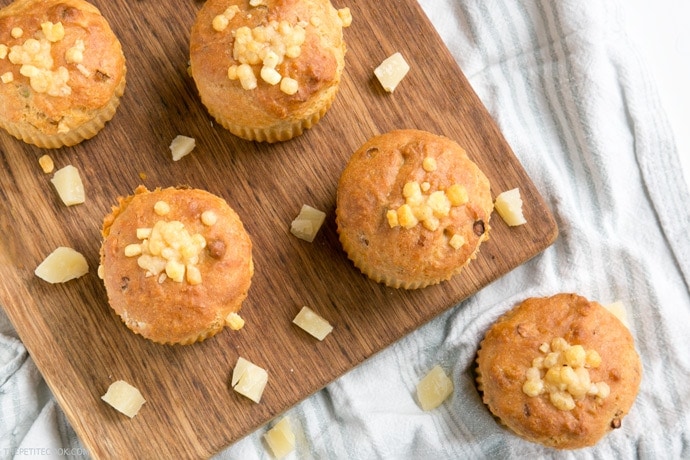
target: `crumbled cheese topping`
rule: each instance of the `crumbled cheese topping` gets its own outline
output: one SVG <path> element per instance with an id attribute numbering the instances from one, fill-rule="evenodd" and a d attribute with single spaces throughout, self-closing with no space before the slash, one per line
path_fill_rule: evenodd
<path id="1" fill-rule="evenodd" d="M 5 44 L 0 44 L 0 59 L 8 59 L 13 64 L 20 66 L 18 74 L 28 78 L 31 88 L 38 93 L 45 93 L 51 96 L 62 97 L 71 95 L 71 88 L 68 84 L 69 78 L 69 70 L 64 66 L 54 67 L 54 62 L 52 54 L 52 44 L 62 41 L 65 36 L 65 29 L 61 22 L 53 23 L 48 21 L 41 23 L 40 29 L 35 32 L 33 36 L 28 38 L 21 44 L 9 47 Z M 75 64 L 80 73 L 88 77 L 92 74 L 82 63 L 84 58 L 85 44 L 80 38 L 65 53 L 65 59 L 68 64 Z M 0 79 L 4 83 L 9 83 L 15 80 L 15 72 L 6 72 Z M 11 36 L 16 39 L 24 36 L 24 31 L 20 28 L 16 27 L 11 30 Z"/>
<path id="2" fill-rule="evenodd" d="M 437 190 L 431 191 L 431 184 L 426 181 L 422 182 L 410 181 L 404 185 L 402 194 L 406 202 L 397 208 L 389 209 L 385 214 L 390 228 L 401 227 L 409 230 L 419 224 L 431 231 L 437 230 L 440 225 L 440 219 L 449 216 L 452 207 L 464 205 L 468 200 L 467 190 L 461 184 L 454 184 L 444 190 Z M 466 243 L 465 238 L 461 235 L 456 234 L 450 236 L 449 243 L 454 249 L 458 249 Z M 431 157 L 425 157 L 422 163 L 423 169 L 427 172 L 434 172 L 437 167 L 436 160 Z"/>
<path id="3" fill-rule="evenodd" d="M 138 257 L 137 262 L 139 266 L 147 272 L 147 276 L 157 276 L 160 283 L 170 279 L 175 282 L 186 282 L 192 285 L 201 284 L 201 273 L 197 265 L 200 261 L 200 256 L 207 243 L 203 235 L 199 233 L 191 234 L 182 222 L 175 220 L 168 221 L 159 220 L 150 228 L 137 228 L 136 235 L 140 242 L 127 245 L 123 250 L 126 257 Z M 201 213 L 200 220 L 206 226 L 213 226 L 217 221 L 217 216 L 211 209 Z M 162 217 L 170 213 L 170 205 L 164 201 L 159 201 L 154 204 L 154 213 Z"/>
<path id="4" fill-rule="evenodd" d="M 527 396 L 534 397 L 546 393 L 551 403 L 560 410 L 567 411 L 574 409 L 577 401 L 581 401 L 588 396 L 592 396 L 600 404 L 610 395 L 610 388 L 606 382 L 592 382 L 588 369 L 597 368 L 601 365 L 601 357 L 597 351 L 592 349 L 587 350 L 581 345 L 570 345 L 563 337 L 557 337 L 550 343 L 543 343 L 538 349 L 543 355 L 535 358 L 526 373 L 526 378 L 522 390 Z"/>

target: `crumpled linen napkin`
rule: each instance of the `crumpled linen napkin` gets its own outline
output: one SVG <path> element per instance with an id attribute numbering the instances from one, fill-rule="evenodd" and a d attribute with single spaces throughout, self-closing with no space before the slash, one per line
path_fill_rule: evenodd
<path id="1" fill-rule="evenodd" d="M 297 449 L 286 458 L 418 459 L 467 458 L 690 458 L 690 334 L 685 333 L 690 321 L 690 213 L 685 205 L 690 202 L 672 135 L 650 75 L 623 31 L 623 1 L 535 0 L 419 0 L 421 4 L 554 213 L 561 233 L 554 246 L 380 353 L 287 412 L 297 436 Z M 471 371 L 482 335 L 499 316 L 527 297 L 551 295 L 560 292 L 575 292 L 604 304 L 622 300 L 645 369 L 638 399 L 620 429 L 609 434 L 594 447 L 573 452 L 558 452 L 520 439 L 496 423 L 476 392 Z M 9 458 L 8 453 L 43 446 L 49 449 L 70 448 L 73 457 L 82 458 L 78 442 L 20 343 L 3 327 L 0 344 L 0 458 Z M 452 397 L 436 410 L 423 412 L 413 396 L 418 379 L 439 363 L 456 383 Z M 218 454 L 219 459 L 272 459 L 261 438 L 270 424 Z"/>

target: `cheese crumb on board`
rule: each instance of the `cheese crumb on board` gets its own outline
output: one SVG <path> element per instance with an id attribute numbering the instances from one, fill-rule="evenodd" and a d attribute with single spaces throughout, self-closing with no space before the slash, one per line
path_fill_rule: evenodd
<path id="1" fill-rule="evenodd" d="M 68 165 L 55 172 L 51 181 L 64 204 L 68 206 L 85 203 L 85 193 L 83 184 L 78 169 L 71 165 Z"/>
<path id="2" fill-rule="evenodd" d="M 104 401 L 120 412 L 131 418 L 135 416 L 146 401 L 137 388 L 122 380 L 119 380 L 112 383 L 105 394 L 100 398 Z"/>
<path id="3" fill-rule="evenodd" d="M 63 283 L 80 277 L 89 272 L 88 264 L 84 256 L 80 253 L 72 248 L 62 246 L 57 248 L 41 262 L 34 272 L 36 276 L 52 284 L 59 283 Z"/>
<path id="4" fill-rule="evenodd" d="M 292 322 L 320 341 L 322 341 L 326 336 L 332 332 L 333 328 L 331 324 L 308 307 L 304 306 L 293 320 Z"/>
<path id="5" fill-rule="evenodd" d="M 396 52 L 384 60 L 374 71 L 375 75 L 386 92 L 393 92 L 406 75 L 410 69 L 408 64 L 400 52 Z"/>
<path id="6" fill-rule="evenodd" d="M 301 209 L 299 214 L 291 223 L 290 232 L 296 237 L 308 242 L 312 242 L 325 220 L 326 214 L 323 212 L 308 205 L 304 204 Z"/>
<path id="7" fill-rule="evenodd" d="M 452 380 L 448 377 L 440 366 L 436 364 L 417 385 L 417 398 L 423 410 L 428 411 L 434 409 L 440 405 L 452 394 L 454 387 Z"/>
<path id="8" fill-rule="evenodd" d="M 178 161 L 183 157 L 189 154 L 195 147 L 195 139 L 191 137 L 181 135 L 177 135 L 171 143 L 169 147 L 171 151 L 173 161 Z"/>
<path id="9" fill-rule="evenodd" d="M 40 166 L 43 172 L 47 174 L 52 173 L 54 170 L 54 163 L 52 159 L 48 154 L 41 156 L 38 160 Z"/>
<path id="10" fill-rule="evenodd" d="M 285 416 L 269 430 L 264 434 L 264 438 L 270 449 L 275 459 L 281 459 L 294 450 L 295 446 L 295 436 L 291 428 L 289 417 Z"/>
<path id="11" fill-rule="evenodd" d="M 259 403 L 268 380 L 268 374 L 266 370 L 241 357 L 240 356 L 233 372 L 231 380 L 231 385 L 235 391 L 255 402 Z"/>
<path id="12" fill-rule="evenodd" d="M 523 214 L 522 207 L 523 203 L 520 195 L 519 188 L 513 188 L 515 189 L 505 191 L 498 195 L 495 201 L 494 206 L 501 218 L 510 226 L 517 226 L 525 224 L 527 222 Z"/>
<path id="13" fill-rule="evenodd" d="M 240 330 L 245 325 L 245 321 L 241 318 L 239 314 L 233 312 L 228 315 L 225 319 L 225 323 L 230 329 L 235 330 Z"/>

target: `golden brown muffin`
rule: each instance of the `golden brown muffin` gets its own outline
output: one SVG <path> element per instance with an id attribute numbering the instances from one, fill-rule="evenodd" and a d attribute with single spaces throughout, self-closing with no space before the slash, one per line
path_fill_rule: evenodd
<path id="1" fill-rule="evenodd" d="M 500 318 L 487 333 L 479 349 L 477 361 L 478 386 L 483 395 L 483 400 L 498 419 L 518 435 L 530 441 L 560 449 L 576 449 L 594 445 L 608 432 L 621 426 L 621 421 L 630 409 L 636 397 L 642 374 L 641 363 L 629 331 L 619 319 L 599 304 L 574 294 L 560 294 L 545 298 L 529 298 Z"/>
<path id="2" fill-rule="evenodd" d="M 113 117 L 125 88 L 126 65 L 120 43 L 97 8 L 83 0 L 18 0 L 0 10 L 0 127 L 19 139 L 43 148 L 55 148 L 74 145 L 95 135 Z"/>
<path id="3" fill-rule="evenodd" d="M 316 124 L 331 106 L 339 87 L 344 66 L 345 45 L 342 29 L 352 21 L 347 8 L 337 11 L 328 0 L 208 0 L 199 11 L 191 31 L 190 46 L 191 72 L 202 102 L 217 121 L 235 135 L 248 140 L 275 142 L 291 139 Z"/>
<path id="4" fill-rule="evenodd" d="M 347 255 L 362 272 L 374 280 L 392 287 L 409 289 L 420 288 L 446 280 L 458 273 L 475 257 L 482 242 L 488 239 L 489 221 L 493 206 L 488 179 L 460 146 L 449 138 L 418 130 L 396 130 L 370 139 L 353 154 L 341 175 L 337 191 L 336 221 L 340 240 Z"/>
<path id="5" fill-rule="evenodd" d="M 99 275 L 104 281 L 110 305 L 131 330 L 157 343 L 170 344 L 189 344 L 209 338 L 221 330 L 227 323 L 234 329 L 241 327 L 242 320 L 236 315 L 248 293 L 253 273 L 252 244 L 239 217 L 223 199 L 203 190 L 183 188 L 168 188 L 149 191 L 141 185 L 129 197 L 119 197 L 118 204 L 104 220 Z"/>

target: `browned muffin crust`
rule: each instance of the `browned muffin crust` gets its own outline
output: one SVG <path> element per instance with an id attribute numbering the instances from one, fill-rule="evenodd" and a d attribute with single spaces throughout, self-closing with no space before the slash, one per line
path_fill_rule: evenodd
<path id="1" fill-rule="evenodd" d="M 618 318 L 596 302 L 591 302 L 579 295 L 564 293 L 545 298 L 529 298 L 503 316 L 490 328 L 480 346 L 477 361 L 478 386 L 483 395 L 483 400 L 500 422 L 525 439 L 559 449 L 576 449 L 594 445 L 608 432 L 621 426 L 622 419 L 629 411 L 637 395 L 642 373 L 641 363 L 629 331 Z M 592 383 L 604 382 L 611 392 L 604 398 L 596 397 L 591 394 L 575 401 L 575 407 L 570 410 L 558 409 L 551 401 L 547 392 L 530 397 L 522 389 L 534 359 L 543 355 L 538 348 L 558 337 L 563 338 L 571 345 L 582 345 L 585 349 L 597 351 L 601 359 L 600 364 L 587 368 Z"/>
<path id="2" fill-rule="evenodd" d="M 348 256 L 361 271 L 376 281 L 392 287 L 414 289 L 441 282 L 460 272 L 476 255 L 481 243 L 488 239 L 490 218 L 493 206 L 488 179 L 460 146 L 451 139 L 424 131 L 408 129 L 392 131 L 370 139 L 353 154 L 341 175 L 337 191 L 336 221 L 340 240 Z M 405 204 L 404 189 L 409 182 L 426 189 L 421 191 L 420 199 L 427 200 L 435 192 L 446 195 L 456 187 L 463 188 L 467 195 L 463 203 L 451 206 L 446 213 L 435 214 L 437 227 L 420 222 L 408 228 L 391 225 L 387 215 Z M 435 168 L 428 167 L 428 160 Z"/>
<path id="3" fill-rule="evenodd" d="M 15 137 L 45 148 L 54 148 L 72 145 L 94 136 L 114 114 L 125 88 L 126 65 L 120 43 L 106 20 L 92 4 L 82 0 L 17 0 L 0 10 L 0 54 L 7 54 L 0 62 L 0 76 L 4 76 L 5 81 L 0 82 L 0 126 Z M 52 65 L 39 58 L 34 58 L 27 67 L 27 60 L 20 60 L 18 50 L 30 40 L 41 41 L 43 46 L 48 46 Z M 53 90 L 45 90 L 43 76 L 31 77 L 24 74 L 32 72 L 31 66 L 40 69 L 44 75 L 49 75 L 48 81 L 58 81 L 54 76 L 64 68 L 69 76 L 65 83 L 55 84 Z M 64 28 L 64 38 L 47 40 L 41 25 L 46 23 L 59 24 Z"/>
<path id="4" fill-rule="evenodd" d="M 329 0 L 267 0 L 261 5 L 252 8 L 246 0 L 208 0 L 199 11 L 191 32 L 190 43 L 191 72 L 203 103 L 214 118 L 223 126 L 237 136 L 250 140 L 274 142 L 290 139 L 316 123 L 329 108 L 338 90 L 344 66 L 345 44 L 342 31 L 343 22 Z M 305 29 L 305 37 L 298 57 L 285 57 L 274 69 L 282 76 L 294 79 L 299 87 L 295 94 L 288 94 L 280 89 L 280 84 L 269 84 L 260 78 L 261 63 L 252 65 L 257 81 L 256 89 L 244 89 L 238 79 L 228 78 L 228 68 L 243 63 L 232 53 L 238 28 L 269 27 L 272 22 L 277 23 L 282 21 L 293 27 L 299 25 Z M 216 30 L 213 25 L 214 19 L 234 6 L 238 8 L 223 30 Z"/>
<path id="5" fill-rule="evenodd" d="M 239 217 L 223 199 L 208 192 L 196 189 L 168 188 L 149 191 L 140 185 L 133 195 L 119 198 L 111 213 L 105 217 L 102 231 L 101 266 L 99 273 L 104 281 L 110 305 L 131 330 L 157 343 L 170 344 L 187 344 L 206 339 L 222 329 L 229 314 L 240 310 L 243 300 L 247 297 L 253 273 L 252 244 Z M 137 229 L 154 227 L 158 221 L 180 221 L 189 235 L 203 235 L 205 246 L 198 255 L 198 261 L 194 265 L 199 270 L 200 283 L 192 283 L 186 279 L 178 283 L 164 274 L 153 275 L 141 266 L 137 256 L 127 256 L 125 249 L 130 245 L 139 245 L 143 240 L 137 236 Z M 165 202 L 169 208 L 168 214 L 160 215 L 153 209 L 157 202 Z M 216 218 L 212 224 L 204 223 L 202 217 L 204 211 L 211 211 Z"/>

